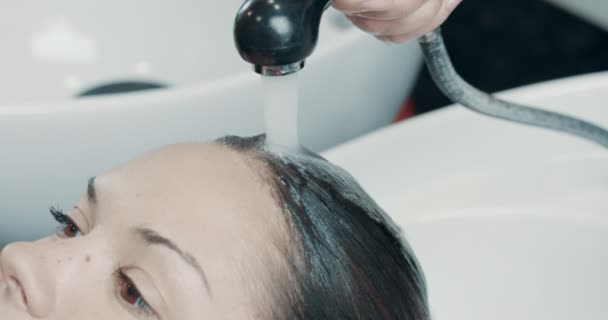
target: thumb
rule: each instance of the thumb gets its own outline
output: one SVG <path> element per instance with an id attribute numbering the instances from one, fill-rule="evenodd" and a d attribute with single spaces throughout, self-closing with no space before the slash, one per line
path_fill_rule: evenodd
<path id="1" fill-rule="evenodd" d="M 392 2 L 389 0 L 335 0 L 333 3 L 333 7 L 342 12 L 346 14 L 350 14 L 371 11 L 381 10 L 386 4 Z"/>

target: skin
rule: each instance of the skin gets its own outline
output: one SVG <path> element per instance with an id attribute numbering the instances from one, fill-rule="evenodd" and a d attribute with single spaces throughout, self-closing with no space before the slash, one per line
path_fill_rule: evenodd
<path id="1" fill-rule="evenodd" d="M 401 43 L 413 39 L 433 30 L 443 23 L 462 0 L 335 0 L 332 6 L 345 13 L 349 20 L 362 30 L 370 33 L 379 39 L 388 42 Z"/>
<path id="2" fill-rule="evenodd" d="M 268 266 L 281 265 L 281 250 L 276 244 L 285 243 L 282 216 L 266 184 L 261 180 L 258 168 L 242 155 L 215 144 L 179 144 L 159 149 L 99 176 L 94 181 L 94 201 L 85 193 L 73 209 L 66 212 L 84 233 L 73 238 L 53 236 L 34 242 L 12 243 L 0 252 L 0 319 L 157 319 L 145 316 L 120 296 L 122 286 L 116 271 L 118 267 L 130 278 L 160 319 L 256 319 L 264 317 L 256 312 L 264 301 L 270 278 L 273 272 Z M 175 251 L 162 244 L 148 242 L 133 229 L 151 229 L 174 242 L 186 254 L 197 260 L 204 272 L 204 277 Z"/>

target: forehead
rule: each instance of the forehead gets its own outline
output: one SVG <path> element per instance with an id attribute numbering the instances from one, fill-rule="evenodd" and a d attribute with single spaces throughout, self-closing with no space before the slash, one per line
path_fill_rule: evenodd
<path id="1" fill-rule="evenodd" d="M 132 198 L 134 202 L 141 197 L 145 197 L 146 202 L 162 205 L 188 200 L 192 206 L 203 202 L 208 206 L 220 202 L 223 206 L 245 202 L 257 202 L 264 203 L 264 199 L 267 194 L 259 172 L 255 172 L 254 165 L 243 156 L 236 152 L 215 144 L 179 144 L 169 146 L 153 151 L 123 165 L 96 179 L 96 186 L 108 200 L 117 200 L 123 198 Z M 236 196 L 241 201 L 223 201 Z"/>
<path id="2" fill-rule="evenodd" d="M 199 253 L 207 258 L 229 253 L 238 254 L 242 253 L 245 244 L 268 241 L 267 234 L 274 232 L 273 228 L 280 216 L 279 210 L 272 197 L 269 187 L 264 182 L 254 163 L 237 152 L 215 144 L 178 144 L 156 150 L 98 177 L 95 182 L 97 193 L 99 211 L 120 212 L 120 215 L 110 214 L 114 220 L 126 225 L 135 226 L 145 226 L 161 231 L 181 243 L 195 254 Z"/>
<path id="3" fill-rule="evenodd" d="M 213 290 L 213 300 L 198 299 L 192 308 L 198 308 L 211 318 L 218 318 L 228 310 L 240 315 L 235 318 L 245 318 L 257 304 L 256 297 L 245 286 L 252 285 L 257 279 L 269 277 L 268 262 L 276 256 L 275 245 L 287 235 L 282 210 L 275 203 L 270 187 L 265 182 L 258 163 L 237 152 L 215 144 L 180 144 L 158 149 L 95 178 L 96 200 L 94 207 L 99 224 L 109 233 L 119 237 L 128 234 L 127 230 L 136 227 L 152 229 L 171 239 L 185 251 L 193 255 L 200 263 Z M 191 278 L 174 279 L 177 285 L 191 285 Z M 170 268 L 174 268 L 175 260 L 160 262 L 171 263 Z"/>

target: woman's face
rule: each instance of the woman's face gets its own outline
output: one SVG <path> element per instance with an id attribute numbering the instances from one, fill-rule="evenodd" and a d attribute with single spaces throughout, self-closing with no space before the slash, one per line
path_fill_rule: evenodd
<path id="1" fill-rule="evenodd" d="M 242 155 L 215 144 L 183 144 L 162 148 L 91 180 L 82 197 L 73 209 L 66 210 L 68 224 L 59 234 L 33 242 L 12 243 L 0 252 L 0 319 L 252 319 L 265 299 L 262 295 L 274 272 L 268 267 L 277 263 L 283 234 L 280 210 L 273 200 L 269 189 L 248 160 Z"/>

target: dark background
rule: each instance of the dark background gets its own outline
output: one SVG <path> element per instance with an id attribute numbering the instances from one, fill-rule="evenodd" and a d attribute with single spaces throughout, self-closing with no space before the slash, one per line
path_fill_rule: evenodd
<path id="1" fill-rule="evenodd" d="M 608 70 L 608 32 L 593 25 L 559 8 L 540 0 L 464 0 L 442 27 L 443 36 L 454 65 L 463 78 L 475 86 L 487 92 L 494 92 L 537 82 L 597 71 Z M 420 76 L 413 93 L 415 109 L 417 114 L 433 110 L 450 103 L 435 86 L 425 68 Z"/>

